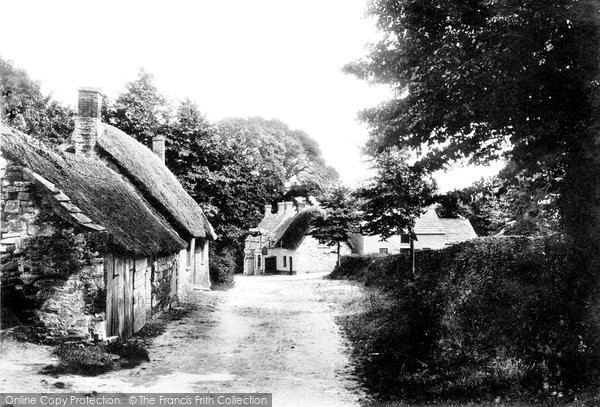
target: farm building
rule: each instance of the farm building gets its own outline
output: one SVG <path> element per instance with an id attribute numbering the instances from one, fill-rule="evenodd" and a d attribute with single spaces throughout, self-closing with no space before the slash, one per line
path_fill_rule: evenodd
<path id="1" fill-rule="evenodd" d="M 245 245 L 244 274 L 251 275 L 272 274 L 276 273 L 291 274 L 332 271 L 337 261 L 337 246 L 321 245 L 314 237 L 310 236 L 311 222 L 319 214 L 320 208 L 313 206 L 307 206 L 302 202 L 298 202 L 295 206 L 294 202 L 280 202 L 276 213 L 272 213 L 271 205 L 266 205 L 263 218 L 257 227 L 250 230 L 250 235 L 246 238 Z M 343 256 L 351 253 L 350 245 L 343 243 L 340 251 Z"/>
<path id="2" fill-rule="evenodd" d="M 415 220 L 414 232 L 418 239 L 414 242 L 416 250 L 436 249 L 440 249 L 450 244 L 477 238 L 477 236 L 468 219 L 462 218 L 439 218 L 434 207 L 429 207 L 425 213 Z M 355 249 L 356 254 L 362 255 L 377 254 L 396 254 L 405 249 L 410 250 L 410 242 L 408 234 L 393 235 L 385 241 L 378 235 L 369 236 L 359 235 L 353 235 L 351 240 Z"/>
<path id="3" fill-rule="evenodd" d="M 141 329 L 150 317 L 175 303 L 195 287 L 210 287 L 208 268 L 208 243 L 216 236 L 203 212 L 164 164 L 165 138 L 160 136 L 154 137 L 151 150 L 128 135 L 100 121 L 101 95 L 97 89 L 80 88 L 75 130 L 66 145 L 54 150 L 26 135 L 0 124 L 2 196 L 1 210 L 2 224 L 0 246 L 2 261 L 1 278 L 3 307 L 13 308 L 43 340 L 88 339 L 115 335 L 126 338 Z"/>

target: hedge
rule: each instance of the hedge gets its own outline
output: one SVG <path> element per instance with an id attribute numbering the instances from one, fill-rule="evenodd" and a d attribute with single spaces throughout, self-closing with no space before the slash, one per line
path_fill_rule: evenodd
<path id="1" fill-rule="evenodd" d="M 598 371 L 598 325 L 594 312 L 587 312 L 594 301 L 583 300 L 578 293 L 585 292 L 571 260 L 570 246 L 565 239 L 556 236 L 543 239 L 512 237 L 478 239 L 454 245 L 442 250 L 417 252 L 417 271 L 412 275 L 408 256 L 402 255 L 382 257 L 345 257 L 330 277 L 359 280 L 374 289 L 361 313 L 340 318 L 341 325 L 353 345 L 356 372 L 370 391 L 384 399 L 494 398 L 499 395 L 526 396 L 565 396 L 592 384 Z"/>

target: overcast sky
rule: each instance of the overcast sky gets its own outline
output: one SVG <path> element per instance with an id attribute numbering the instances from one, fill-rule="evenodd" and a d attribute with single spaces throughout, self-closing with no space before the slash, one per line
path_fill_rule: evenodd
<path id="1" fill-rule="evenodd" d="M 188 97 L 196 102 L 209 119 L 256 116 L 281 119 L 293 128 L 304 130 L 319 142 L 327 162 L 339 171 L 344 182 L 353 184 L 368 176 L 368 165 L 360 155 L 360 147 L 367 139 L 367 129 L 355 119 L 361 108 L 375 105 L 390 95 L 386 89 L 372 87 L 340 71 L 344 64 L 364 54 L 364 44 L 376 36 L 372 22 L 364 18 L 365 0 L 167 0 L 159 1 L 107 0 L 100 2 L 65 0 L 0 0 L 0 56 L 27 70 L 33 79 L 41 81 L 43 91 L 52 93 L 55 98 L 70 105 L 75 105 L 77 88 L 83 86 L 97 86 L 114 99 L 126 82 L 135 79 L 140 67 L 154 74 L 157 86 L 166 96 L 175 101 Z M 458 169 L 447 175 L 437 176 L 441 189 L 466 186 L 479 177 L 497 172 L 496 168 Z"/>

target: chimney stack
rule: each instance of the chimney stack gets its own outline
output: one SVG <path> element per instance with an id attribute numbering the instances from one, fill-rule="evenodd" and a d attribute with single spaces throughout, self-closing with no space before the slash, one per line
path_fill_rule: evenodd
<path id="1" fill-rule="evenodd" d="M 164 165 L 165 162 L 165 137 L 161 135 L 157 135 L 152 138 L 152 150 L 161 160 Z"/>
<path id="2" fill-rule="evenodd" d="M 278 202 L 278 208 L 277 213 L 278 215 L 282 215 L 283 214 L 285 209 L 284 208 L 285 205 L 284 202 Z"/>
<path id="3" fill-rule="evenodd" d="M 293 202 L 285 202 L 285 212 L 286 214 L 290 214 L 294 212 Z"/>
<path id="4" fill-rule="evenodd" d="M 101 116 L 102 96 L 100 90 L 96 88 L 91 88 L 85 87 L 79 89 L 78 96 L 78 114 L 75 120 L 75 128 L 72 139 L 73 146 L 76 154 L 81 154 L 89 156 L 94 155 L 94 148 L 96 144 L 101 127 Z"/>
<path id="5" fill-rule="evenodd" d="M 272 206 L 268 204 L 264 205 L 264 215 L 267 216 L 271 215 L 271 210 Z"/>

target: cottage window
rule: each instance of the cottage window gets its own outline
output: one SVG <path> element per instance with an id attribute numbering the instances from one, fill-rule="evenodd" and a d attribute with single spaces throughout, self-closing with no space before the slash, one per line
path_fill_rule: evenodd
<path id="1" fill-rule="evenodd" d="M 406 244 L 410 243 L 410 235 L 408 234 L 401 234 L 400 237 L 400 243 L 402 243 Z"/>
<path id="2" fill-rule="evenodd" d="M 379 248 L 379 253 L 382 254 L 388 254 L 388 248 Z"/>
<path id="3" fill-rule="evenodd" d="M 287 267 L 287 256 L 283 256 L 283 267 Z"/>

